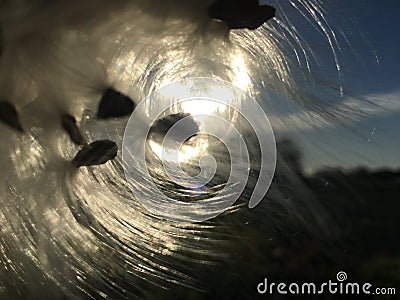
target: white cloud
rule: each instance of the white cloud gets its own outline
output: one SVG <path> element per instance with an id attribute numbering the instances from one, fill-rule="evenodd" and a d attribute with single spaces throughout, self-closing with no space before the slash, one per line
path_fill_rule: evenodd
<path id="1" fill-rule="evenodd" d="M 362 121 L 364 117 L 370 119 L 374 119 L 398 113 L 400 112 L 400 90 L 399 92 L 377 95 L 371 95 L 365 96 L 359 99 L 353 97 L 349 97 L 343 100 L 341 104 L 337 108 L 338 113 L 342 108 L 350 111 L 354 111 L 355 113 L 347 118 L 344 119 L 338 114 L 336 119 L 338 123 L 335 123 L 335 115 L 329 114 L 330 118 L 329 119 L 327 114 L 308 111 L 305 110 L 281 116 L 269 116 L 270 121 L 276 131 L 282 131 L 305 130 L 311 130 L 334 127 L 339 123 L 348 125 Z"/>

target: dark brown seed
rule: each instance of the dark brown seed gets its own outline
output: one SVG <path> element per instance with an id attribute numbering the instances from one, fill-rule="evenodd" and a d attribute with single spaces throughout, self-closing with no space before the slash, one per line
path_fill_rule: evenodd
<path id="1" fill-rule="evenodd" d="M 122 93 L 118 92 L 111 88 L 108 88 L 104 93 L 100 102 L 97 113 L 97 117 L 102 119 L 115 118 L 129 116 L 134 111 L 135 105 L 133 101 L 128 97 Z"/>
<path id="2" fill-rule="evenodd" d="M 78 145 L 84 145 L 85 141 L 80 131 L 76 122 L 75 118 L 70 115 L 63 115 L 62 118 L 62 126 L 64 129 L 68 134 L 73 142 Z"/>
<path id="3" fill-rule="evenodd" d="M 23 129 L 19 119 L 18 113 L 14 106 L 11 103 L 7 102 L 0 102 L 0 121 L 4 123 L 14 129 L 20 132 L 23 132 Z"/>
<path id="4" fill-rule="evenodd" d="M 275 16 L 275 10 L 273 7 L 266 5 L 260 5 L 258 0 L 217 0 L 209 9 L 209 15 L 213 18 L 225 22 L 230 29 L 243 29 L 245 28 L 253 30 L 258 28 L 267 21 Z"/>
<path id="5" fill-rule="evenodd" d="M 174 130 L 172 137 L 179 141 L 181 137 L 195 136 L 199 132 L 199 128 L 197 124 L 190 114 L 186 113 L 179 113 L 175 114 L 172 114 L 158 120 L 153 124 L 150 130 L 149 134 L 153 136 L 156 139 L 160 138 L 162 139 L 175 124 L 181 120 L 185 119 L 184 124 L 180 125 L 176 131 Z"/>
<path id="6" fill-rule="evenodd" d="M 118 149 L 117 145 L 113 142 L 108 140 L 99 140 L 101 141 L 96 141 L 84 147 L 80 150 L 72 161 L 72 164 L 77 167 L 88 166 L 100 165 L 104 164 L 110 160 L 114 159 L 117 155 Z"/>

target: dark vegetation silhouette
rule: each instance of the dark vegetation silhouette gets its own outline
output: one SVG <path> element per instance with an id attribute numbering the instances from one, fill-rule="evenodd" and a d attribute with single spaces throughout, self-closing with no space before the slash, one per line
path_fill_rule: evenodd
<path id="1" fill-rule="evenodd" d="M 340 271 L 345 271 L 348 276 L 347 282 L 371 283 L 376 287 L 398 287 L 400 282 L 400 236 L 398 232 L 400 225 L 400 170 L 372 170 L 361 168 L 352 170 L 336 169 L 325 169 L 308 176 L 303 173 L 301 157 L 301 151 L 289 140 L 282 140 L 277 146 L 280 156 L 273 185 L 280 181 L 286 183 L 283 165 L 289 166 L 309 192 L 305 197 L 312 195 L 322 208 L 321 213 L 330 217 L 326 233 L 320 232 L 318 228 L 303 226 L 280 208 L 269 205 L 261 206 L 259 210 L 275 208 L 273 226 L 268 226 L 266 222 L 250 219 L 239 224 L 232 225 L 232 231 L 237 233 L 235 238 L 227 244 L 230 254 L 229 259 L 215 267 L 207 266 L 205 273 L 216 280 L 204 280 L 210 284 L 206 288 L 206 293 L 217 299 L 257 299 L 258 295 L 256 289 L 257 284 L 267 277 L 269 282 L 308 282 L 321 283 L 330 280 L 336 281 L 336 274 Z M 203 293 L 194 291 L 182 290 L 182 295 L 179 290 L 174 292 L 189 299 L 199 299 L 204 297 Z M 326 294 L 317 296 L 321 299 L 336 299 L 337 295 Z M 269 299 L 286 299 L 276 293 L 272 295 L 263 295 Z M 395 299 L 396 296 L 387 296 L 383 299 Z M 305 215 L 305 223 L 309 216 Z M 311 296 L 303 296 L 306 300 Z M 265 218 L 265 213 L 259 214 Z M 314 221 L 312 226 L 318 226 Z"/>

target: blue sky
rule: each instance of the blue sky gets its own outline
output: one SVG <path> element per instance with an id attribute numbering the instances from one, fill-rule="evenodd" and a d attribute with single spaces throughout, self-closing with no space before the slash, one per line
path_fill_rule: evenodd
<path id="1" fill-rule="evenodd" d="M 400 0 L 347 0 L 345 1 L 324 1 L 334 8 L 335 20 L 334 24 L 340 25 L 350 42 L 350 47 L 346 47 L 344 42 L 342 61 L 344 77 L 344 88 L 360 98 L 367 98 L 387 109 L 377 109 L 371 112 L 369 116 L 347 128 L 339 127 L 323 127 L 316 129 L 303 129 L 289 134 L 299 144 L 303 151 L 305 167 L 310 172 L 325 166 L 351 168 L 362 166 L 373 168 L 400 167 L 400 58 L 400 19 L 398 15 L 400 8 Z M 312 37 L 310 41 L 311 48 L 323 59 L 321 73 L 332 74 L 332 55 L 326 52 L 324 47 L 319 48 L 321 43 L 321 37 Z"/>

